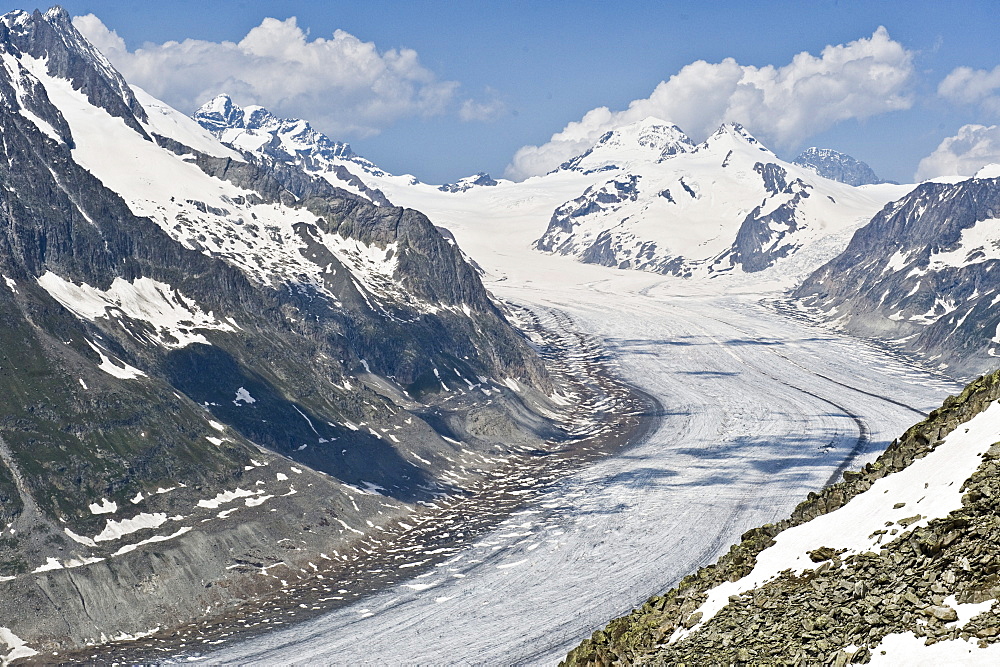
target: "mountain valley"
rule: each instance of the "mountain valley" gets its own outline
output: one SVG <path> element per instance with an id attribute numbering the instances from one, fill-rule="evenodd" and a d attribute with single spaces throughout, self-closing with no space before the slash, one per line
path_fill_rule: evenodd
<path id="1" fill-rule="evenodd" d="M 390 173 L 302 119 L 287 119 L 222 91 L 189 117 L 128 82 L 60 9 L 0 16 L 0 187 L 0 316 L 0 586 L 0 662 L 205 662 L 219 664 L 314 662 L 596 664 L 754 663 L 837 664 L 972 656 L 986 664 L 997 656 L 995 542 L 997 355 L 998 166 L 909 186 L 884 181 L 864 162 L 830 149 L 814 148 L 783 160 L 738 123 L 728 121 L 699 143 L 670 121 L 652 117 L 618 126 L 549 173 L 515 181 L 480 172 L 441 186 Z"/>

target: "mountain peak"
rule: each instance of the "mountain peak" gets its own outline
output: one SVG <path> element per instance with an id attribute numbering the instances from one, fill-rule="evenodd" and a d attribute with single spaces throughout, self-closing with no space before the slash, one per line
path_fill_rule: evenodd
<path id="1" fill-rule="evenodd" d="M 727 122 L 722 125 L 700 145 L 695 149 L 699 151 L 711 150 L 727 152 L 735 150 L 739 152 L 749 150 L 763 152 L 774 158 L 773 153 L 753 136 L 746 128 L 737 122 Z"/>
<path id="2" fill-rule="evenodd" d="M 709 139 L 716 137 L 731 137 L 740 139 L 751 145 L 758 146 L 762 146 L 758 140 L 741 124 L 732 120 L 721 125 Z"/>
<path id="3" fill-rule="evenodd" d="M 122 76 L 102 53 L 96 48 L 73 26 L 70 15 L 61 7 L 55 6 L 43 13 L 36 10 L 31 14 L 21 11 L 13 11 L 0 16 L 0 23 L 8 29 L 3 37 L 4 45 L 12 47 L 21 53 L 42 61 L 49 76 L 70 81 L 74 89 L 83 92 L 91 103 L 120 118 L 140 134 L 146 135 L 139 122 L 149 121 L 145 111 Z"/>
<path id="4" fill-rule="evenodd" d="M 486 172 L 479 172 L 475 174 L 461 179 L 455 183 L 442 185 L 437 189 L 443 192 L 453 192 L 451 193 L 464 192 L 478 186 L 483 186 L 488 187 L 500 184 Z"/>
<path id="5" fill-rule="evenodd" d="M 850 185 L 857 186 L 869 184 L 878 184 L 886 182 L 878 177 L 869 165 L 849 155 L 828 148 L 810 147 L 793 160 L 793 163 L 811 169 L 821 176 Z"/>
<path id="6" fill-rule="evenodd" d="M 42 15 L 45 20 L 51 22 L 58 22 L 71 23 L 71 18 L 68 12 L 61 5 L 56 5 L 46 10 Z"/>
<path id="7" fill-rule="evenodd" d="M 627 124 L 608 131 L 600 137 L 594 145 L 585 152 L 560 165 L 559 170 L 581 171 L 585 173 L 614 169 L 633 162 L 656 162 L 672 155 L 689 152 L 694 149 L 694 144 L 678 126 L 653 116 L 649 116 L 644 119 Z"/>
<path id="8" fill-rule="evenodd" d="M 220 131 L 230 128 L 243 128 L 243 109 L 236 105 L 228 94 L 220 94 L 200 107 L 194 114 L 195 119 L 206 129 L 213 132 Z"/>
<path id="9" fill-rule="evenodd" d="M 266 144 L 269 152 L 282 159 L 298 156 L 305 158 L 338 158 L 349 159 L 356 157 L 349 144 L 332 140 L 324 134 L 315 130 L 308 122 L 300 119 L 280 118 L 261 105 L 252 105 L 241 107 L 235 103 L 229 94 L 220 94 L 199 108 L 193 116 L 197 122 L 221 140 L 243 149 L 258 150 Z"/>

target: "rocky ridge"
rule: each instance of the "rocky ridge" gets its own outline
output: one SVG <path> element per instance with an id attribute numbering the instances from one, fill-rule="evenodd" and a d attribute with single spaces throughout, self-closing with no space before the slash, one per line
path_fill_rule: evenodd
<path id="1" fill-rule="evenodd" d="M 380 190 L 370 187 L 347 166 L 367 176 L 385 176 L 384 172 L 371 162 L 353 152 L 349 144 L 333 140 L 314 129 L 306 120 L 279 118 L 265 108 L 256 105 L 243 108 L 237 105 L 228 94 L 220 94 L 197 110 L 193 116 L 198 123 L 222 142 L 248 154 L 268 156 L 278 161 L 292 163 L 309 172 L 321 172 L 337 186 L 359 195 L 377 205 L 392 205 Z"/>
<path id="2" fill-rule="evenodd" d="M 869 165 L 849 155 L 827 148 L 810 147 L 798 155 L 792 162 L 798 165 L 809 168 L 825 178 L 855 186 L 879 184 L 886 182 L 879 178 Z"/>
<path id="3" fill-rule="evenodd" d="M 928 456 L 956 434 L 959 438 L 1000 399 L 999 372 L 980 378 L 893 442 L 877 461 L 856 472 L 845 472 L 843 481 L 811 495 L 785 520 L 753 529 L 716 562 L 683 579 L 676 588 L 611 623 L 573 650 L 562 664 L 818 664 L 837 665 L 861 663 L 887 655 L 891 662 L 893 642 L 912 636 L 911 648 L 951 641 L 958 651 L 991 650 L 1000 639 L 1000 616 L 992 607 L 998 595 L 997 499 L 1000 488 L 1000 444 L 990 444 L 1000 433 L 996 415 L 986 432 L 994 435 L 975 444 L 982 452 L 970 476 L 959 479 L 961 498 L 958 508 L 931 520 L 907 507 L 881 507 L 883 515 L 898 517 L 873 534 L 875 547 L 857 552 L 818 545 L 807 554 L 812 564 L 797 573 L 793 567 L 756 586 L 730 596 L 718 612 L 704 620 L 701 610 L 712 591 L 750 576 L 763 553 L 783 539 L 783 534 L 838 510 Z"/>
<path id="4" fill-rule="evenodd" d="M 916 354 L 932 365 L 966 377 L 993 368 L 1000 346 L 996 331 L 1000 316 L 993 307 L 1000 295 L 993 273 L 1000 265 L 1000 227 L 996 224 L 1000 211 L 1000 178 L 974 178 L 955 183 L 923 183 L 904 197 L 886 206 L 864 227 L 858 230 L 844 251 L 806 279 L 792 295 L 816 317 L 855 334 L 888 340 L 903 350 Z"/>

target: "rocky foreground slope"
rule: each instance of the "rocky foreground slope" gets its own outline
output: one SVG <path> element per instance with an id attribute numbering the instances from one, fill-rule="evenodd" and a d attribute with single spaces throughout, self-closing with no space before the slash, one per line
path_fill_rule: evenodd
<path id="1" fill-rule="evenodd" d="M 919 659 L 950 661 L 969 658 L 988 665 L 1000 659 L 1000 609 L 994 609 L 1000 583 L 1000 371 L 974 382 L 896 440 L 876 461 L 802 502 L 787 520 L 753 529 L 716 562 L 683 579 L 677 587 L 601 629 L 571 652 L 564 664 L 761 664 L 838 665 L 859 663 L 912 664 Z"/>
<path id="2" fill-rule="evenodd" d="M 439 497 L 460 496 L 550 439 L 567 436 L 560 423 L 572 401 L 558 394 L 530 342 L 512 327 L 455 245 L 418 212 L 370 201 L 268 155 L 249 156 L 223 145 L 191 120 L 134 88 L 74 29 L 65 10 L 13 12 L 0 19 L 0 459 L 0 659 L 52 652 L 148 633 L 272 594 L 338 560 L 347 562 L 360 540 L 405 527 L 405 520 Z"/>

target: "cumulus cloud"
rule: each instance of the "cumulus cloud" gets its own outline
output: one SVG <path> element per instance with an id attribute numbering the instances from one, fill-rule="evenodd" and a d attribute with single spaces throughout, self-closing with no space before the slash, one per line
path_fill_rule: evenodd
<path id="1" fill-rule="evenodd" d="M 938 87 L 938 95 L 952 102 L 962 104 L 977 104 L 990 113 L 1000 115 L 1000 65 L 991 70 L 975 70 L 969 67 L 957 67 L 943 79 Z"/>
<path id="2" fill-rule="evenodd" d="M 306 118 L 336 135 L 368 136 L 404 117 L 440 115 L 456 103 L 458 82 L 438 80 L 435 74 L 420 64 L 417 52 L 411 49 L 379 51 L 376 46 L 339 29 L 330 38 L 309 39 L 293 17 L 285 20 L 266 18 L 238 42 L 215 42 L 191 39 L 146 45 L 130 52 L 121 38 L 92 14 L 73 18 L 74 26 L 111 60 L 127 80 L 181 110 L 190 112 L 219 93 L 228 92 L 240 105 L 259 104 L 280 115 Z"/>
<path id="3" fill-rule="evenodd" d="M 870 36 L 846 44 L 826 46 L 818 57 L 805 52 L 797 54 L 788 65 L 758 67 L 741 65 L 730 57 L 717 64 L 696 60 L 657 86 L 649 97 L 632 101 L 626 110 L 612 111 L 605 106 L 589 111 L 581 120 L 572 122 L 541 146 L 525 146 L 516 153 L 506 175 L 518 179 L 547 172 L 591 145 L 606 131 L 653 115 L 676 124 L 696 139 L 702 139 L 726 121 L 740 122 L 767 144 L 789 148 L 845 119 L 862 119 L 886 112 L 911 108 L 913 101 L 910 89 L 914 74 L 911 52 L 890 38 L 885 28 L 880 27 Z"/>
<path id="4" fill-rule="evenodd" d="M 936 150 L 920 162 L 915 178 L 920 181 L 943 176 L 973 176 L 979 169 L 988 164 L 1000 163 L 1000 125 L 987 126 L 970 124 L 961 127 L 956 135 L 943 140 Z"/>

